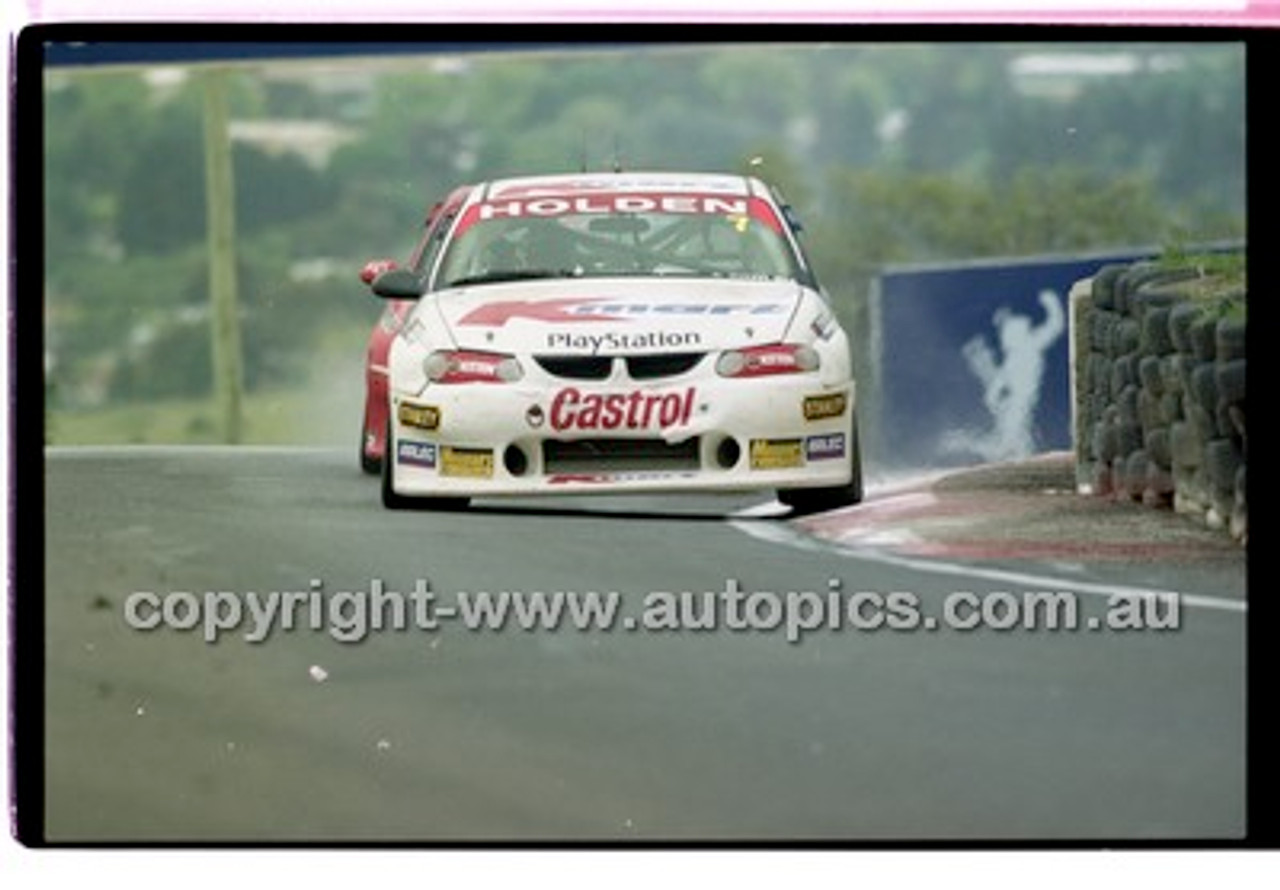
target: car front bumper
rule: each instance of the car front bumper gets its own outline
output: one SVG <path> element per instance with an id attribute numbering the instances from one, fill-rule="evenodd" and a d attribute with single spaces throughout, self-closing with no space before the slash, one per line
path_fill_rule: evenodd
<path id="1" fill-rule="evenodd" d="M 429 385 L 419 396 L 392 395 L 390 409 L 394 490 L 402 496 L 469 497 L 546 494 L 777 489 L 839 486 L 851 481 L 856 455 L 854 388 L 851 380 L 830 387 L 808 374 L 743 380 L 708 379 L 651 385 L 572 382 L 551 387 L 510 384 Z"/>

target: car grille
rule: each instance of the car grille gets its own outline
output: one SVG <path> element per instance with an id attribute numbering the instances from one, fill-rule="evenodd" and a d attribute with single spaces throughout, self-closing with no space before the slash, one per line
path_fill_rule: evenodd
<path id="1" fill-rule="evenodd" d="M 535 361 L 547 373 L 557 377 L 580 380 L 603 380 L 610 376 L 613 364 L 613 358 L 609 356 L 535 356 Z"/>
<path id="2" fill-rule="evenodd" d="M 626 356 L 624 360 L 630 378 L 636 380 L 652 380 L 681 375 L 694 369 L 704 357 L 704 352 Z M 605 380 L 611 375 L 615 360 L 614 356 L 573 356 L 542 355 L 533 357 L 535 361 L 546 373 L 559 378 L 579 380 Z"/>
<path id="3" fill-rule="evenodd" d="M 544 471 L 549 474 L 572 472 L 624 472 L 654 470 L 700 470 L 698 437 L 692 437 L 682 442 L 670 443 L 661 439 L 586 439 L 569 441 L 547 440 L 542 443 Z"/>
<path id="4" fill-rule="evenodd" d="M 672 353 L 666 354 L 631 356 L 626 358 L 628 372 L 631 378 L 636 380 L 653 379 L 675 376 L 686 373 L 698 365 L 706 353 Z"/>

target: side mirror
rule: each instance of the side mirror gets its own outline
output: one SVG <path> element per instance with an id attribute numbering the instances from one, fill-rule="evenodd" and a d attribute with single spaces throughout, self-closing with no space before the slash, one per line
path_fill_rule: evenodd
<path id="1" fill-rule="evenodd" d="M 801 221 L 791 205 L 785 204 L 780 207 L 787 223 L 795 233 L 799 233 L 804 231 L 804 227 Z"/>
<path id="2" fill-rule="evenodd" d="M 385 271 L 374 279 L 371 286 L 374 294 L 382 298 L 402 300 L 416 300 L 422 295 L 424 283 L 420 277 L 409 269 L 393 268 Z"/>
<path id="3" fill-rule="evenodd" d="M 387 271 L 398 268 L 396 261 L 389 259 L 378 259 L 367 262 L 362 268 L 360 272 L 360 280 L 367 285 L 371 285 L 377 277 Z"/>

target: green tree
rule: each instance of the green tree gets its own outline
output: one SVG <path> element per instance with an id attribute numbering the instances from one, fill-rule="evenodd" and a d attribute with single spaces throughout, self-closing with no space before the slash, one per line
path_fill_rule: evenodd
<path id="1" fill-rule="evenodd" d="M 820 253 L 819 271 L 840 280 L 864 280 L 886 264 L 1089 250 L 1159 243 L 1168 217 L 1151 183 L 1136 178 L 1104 179 L 1090 171 L 1068 166 L 1025 167 L 1000 180 L 931 173 L 835 170 L 827 180 L 831 201 L 816 231 L 815 252 Z"/>
<path id="2" fill-rule="evenodd" d="M 45 236 L 49 270 L 55 274 L 66 258 L 108 248 L 116 241 L 117 202 L 124 171 L 134 162 L 137 134 L 146 130 L 151 115 L 147 106 L 148 87 L 137 74 L 101 73 L 95 76 L 57 73 L 47 75 L 43 92 L 44 110 L 43 134 L 44 156 Z"/>

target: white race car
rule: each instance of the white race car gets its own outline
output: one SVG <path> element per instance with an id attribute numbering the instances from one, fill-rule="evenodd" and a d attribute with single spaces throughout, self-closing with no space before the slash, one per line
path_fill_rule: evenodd
<path id="1" fill-rule="evenodd" d="M 773 191 L 755 177 L 649 172 L 578 174 L 508 179 L 476 185 L 439 226 L 416 268 L 386 270 L 371 286 L 381 298 L 418 301 L 390 347 L 387 447 L 382 467 L 382 499 L 387 508 L 457 508 L 474 497 L 549 494 L 777 489 L 779 500 L 803 512 L 859 502 L 862 484 L 849 344 L 796 238 L 798 227 Z"/>

